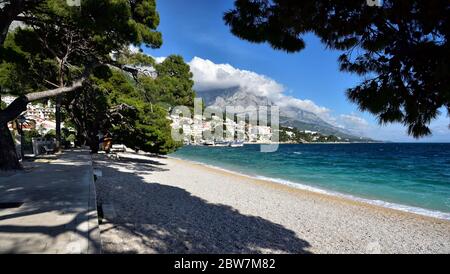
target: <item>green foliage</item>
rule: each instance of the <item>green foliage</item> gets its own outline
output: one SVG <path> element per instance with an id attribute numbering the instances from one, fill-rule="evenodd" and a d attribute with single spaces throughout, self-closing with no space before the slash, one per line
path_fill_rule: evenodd
<path id="1" fill-rule="evenodd" d="M 72 133 L 65 137 L 66 142 L 75 142 L 76 138 L 75 134 Z"/>
<path id="2" fill-rule="evenodd" d="M 71 146 L 71 142 L 75 142 L 76 140 L 75 132 L 71 130 L 70 129 L 65 127 L 66 128 L 62 128 L 61 133 L 61 137 L 63 145 L 67 148 Z"/>
<path id="3" fill-rule="evenodd" d="M 32 138 L 37 138 L 42 137 L 37 130 L 33 129 L 31 130 L 29 130 L 23 131 L 24 137 L 24 142 L 31 145 L 32 142 Z"/>
<path id="4" fill-rule="evenodd" d="M 112 50 L 117 50 L 130 43 L 137 44 L 143 43 L 148 46 L 155 48 L 161 46 L 162 42 L 161 34 L 155 30 L 159 24 L 159 16 L 156 10 L 156 4 L 154 0 L 81 0 L 81 8 L 67 6 L 66 0 L 46 0 L 34 10 L 38 21 L 53 25 L 58 24 L 65 27 L 70 30 L 75 30 L 84 39 L 88 40 L 97 47 L 97 50 L 102 49 L 104 53 L 109 54 Z M 62 32 L 57 32 L 49 35 L 56 37 L 63 33 L 62 38 L 68 39 L 66 29 Z M 83 33 L 79 32 L 81 29 Z"/>
<path id="5" fill-rule="evenodd" d="M 51 81 L 55 81 L 56 77 L 56 64 L 54 60 L 37 51 L 40 47 L 36 37 L 31 30 L 25 29 L 23 30 L 17 30 L 7 36 L 3 48 L 0 48 L 0 52 L 5 53 L 1 60 L 0 67 L 0 86 L 5 93 L 20 95 L 33 91 L 41 89 L 45 87 L 44 79 Z"/>
<path id="6" fill-rule="evenodd" d="M 136 104 L 136 114 L 137 118 L 133 126 L 134 130 L 132 131 L 123 131 L 121 127 L 114 127 L 115 136 L 119 136 L 120 141 L 130 147 L 138 148 L 144 151 L 164 154 L 169 153 L 181 145 L 181 144 L 174 142 L 171 136 L 171 131 L 170 122 L 167 118 L 167 111 L 158 105 L 150 106 L 152 105 L 146 103 L 144 104 Z"/>
<path id="7" fill-rule="evenodd" d="M 167 109 L 159 105 L 160 101 L 156 96 L 154 102 L 147 100 L 144 91 L 142 87 L 143 83 L 151 82 L 156 80 L 149 77 L 141 76 L 138 83 L 124 73 L 116 69 L 107 69 L 107 72 L 101 69 L 91 77 L 89 86 L 84 87 L 75 103 L 66 107 L 72 110 L 70 121 L 79 132 L 92 132 L 86 136 L 88 140 L 90 135 L 95 135 L 99 132 L 109 132 L 112 134 L 114 143 L 121 143 L 133 149 L 140 149 L 147 152 L 160 153 L 165 154 L 171 152 L 182 144 L 172 140 L 171 131 L 170 120 L 167 119 L 168 113 Z M 88 108 L 87 112 L 80 111 Z"/>
<path id="8" fill-rule="evenodd" d="M 418 137 L 431 134 L 429 123 L 438 116 L 440 109 L 446 109 L 450 115 L 450 56 L 449 52 L 450 18 L 449 14 L 450 2 L 442 0 L 432 1 L 410 0 L 384 0 L 381 7 L 370 7 L 366 0 L 352 1 L 280 1 L 236 0 L 234 9 L 224 14 L 224 20 L 231 28 L 232 33 L 239 37 L 255 43 L 268 42 L 273 48 L 290 52 L 301 51 L 305 46 L 303 36 L 308 33 L 315 33 L 328 48 L 344 51 L 339 60 L 341 70 L 366 76 L 366 80 L 357 86 L 347 90 L 348 99 L 358 104 L 361 110 L 369 111 L 377 116 L 380 123 L 399 122 L 407 126 L 409 134 Z"/>
<path id="9" fill-rule="evenodd" d="M 114 71 L 113 76 L 103 86 L 109 90 L 108 97 L 111 105 L 115 106 L 120 105 L 128 106 L 120 111 L 123 118 L 119 120 L 112 125 L 112 131 L 115 138 L 119 143 L 123 143 L 129 147 L 141 149 L 143 151 L 166 154 L 172 151 L 182 144 L 172 141 L 170 121 L 167 119 L 168 113 L 166 109 L 153 102 L 146 100 L 143 90 L 139 88 L 137 83 L 133 83 L 122 73 Z M 139 80 L 144 82 L 155 81 L 149 77 L 141 77 Z M 159 102 L 157 97 L 155 102 Z"/>
<path id="10" fill-rule="evenodd" d="M 167 118 L 169 107 L 180 104 L 192 106 L 194 96 L 192 76 L 188 66 L 180 56 L 171 56 L 161 64 L 156 64 L 152 57 L 140 53 L 134 54 L 127 50 L 129 44 L 139 45 L 144 44 L 149 47 L 156 48 L 162 44 L 161 34 L 156 29 L 159 24 L 159 16 L 156 10 L 155 0 L 81 0 L 81 8 L 68 6 L 65 0 L 46 0 L 35 6 L 31 6 L 24 15 L 30 28 L 21 28 L 9 34 L 6 42 L 0 49 L 0 85 L 2 91 L 19 95 L 53 88 L 57 86 L 67 86 L 80 77 L 85 69 L 99 63 L 104 64 L 95 68 L 89 78 L 80 89 L 75 92 L 65 94 L 63 100 L 63 113 L 66 118 L 66 124 L 74 127 L 77 132 L 62 131 L 62 137 L 67 143 L 75 138 L 79 144 L 90 144 L 94 148 L 98 141 L 96 136 L 98 132 L 112 132 L 114 143 L 122 143 L 132 148 L 138 148 L 149 152 L 168 153 L 182 144 L 172 141 L 170 122 Z M 159 76 L 155 79 L 139 75 L 137 83 L 134 78 L 105 64 L 118 64 L 154 66 Z M 110 56 L 110 52 L 119 52 L 114 63 Z"/>
<path id="11" fill-rule="evenodd" d="M 192 74 L 189 65 L 186 64 L 181 56 L 177 55 L 171 55 L 165 59 L 162 63 L 154 65 L 158 76 L 155 80 L 149 77 L 143 77 L 139 80 L 140 86 L 143 90 L 145 98 L 148 102 L 161 104 L 163 106 L 167 108 L 180 105 L 189 106 L 187 107 L 193 106 L 195 95 L 193 88 Z"/>
<path id="12" fill-rule="evenodd" d="M 67 124 L 75 128 L 77 132 L 77 138 L 80 144 L 92 144 L 99 141 L 94 139 L 98 132 L 103 130 L 109 126 L 108 112 L 110 105 L 107 97 L 108 93 L 107 87 L 104 87 L 104 80 L 96 77 L 97 73 L 94 73 L 86 84 L 76 93 L 67 94 L 63 102 L 64 108 L 67 114 Z M 103 77 L 105 72 L 103 68 L 99 68 L 99 75 Z"/>
<path id="13" fill-rule="evenodd" d="M 82 8 L 68 6 L 65 0 L 45 0 L 36 5 L 30 5 L 30 9 L 22 17 L 30 27 L 16 29 L 14 33 L 9 34 L 6 41 L 0 48 L 0 86 L 4 92 L 20 95 L 25 93 L 49 89 L 62 85 L 67 85 L 75 79 L 79 78 L 84 69 L 98 62 L 103 63 L 111 62 L 110 53 L 114 51 L 118 51 L 130 44 L 144 44 L 153 48 L 159 47 L 162 43 L 161 34 L 155 30 L 159 23 L 159 16 L 156 10 L 155 0 L 81 0 Z"/>
<path id="14" fill-rule="evenodd" d="M 119 64 L 129 64 L 133 65 L 150 66 L 155 66 L 155 61 L 151 56 L 147 55 L 144 54 L 140 52 L 136 53 L 132 53 L 128 48 L 126 48 L 121 51 L 115 54 L 115 58 L 116 58 Z"/>
<path id="15" fill-rule="evenodd" d="M 44 136 L 44 138 L 50 139 L 52 138 L 56 138 L 56 131 L 53 129 L 49 130 Z"/>
<path id="16" fill-rule="evenodd" d="M 24 151 L 31 152 L 32 152 L 33 148 L 32 147 L 32 138 L 37 138 L 42 137 L 37 130 L 33 129 L 31 130 L 29 130 L 23 131 L 24 137 L 23 142 L 24 140 L 23 147 Z"/>

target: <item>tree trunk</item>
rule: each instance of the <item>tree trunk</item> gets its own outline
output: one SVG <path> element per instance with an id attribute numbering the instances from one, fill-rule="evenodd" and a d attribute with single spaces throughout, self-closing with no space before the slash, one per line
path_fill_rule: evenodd
<path id="1" fill-rule="evenodd" d="M 99 149 L 99 140 L 98 136 L 94 133 L 91 133 L 91 135 L 89 139 L 90 143 L 90 147 L 91 153 L 95 154 L 98 153 Z"/>
<path id="2" fill-rule="evenodd" d="M 60 95 L 56 97 L 55 117 L 56 127 L 55 129 L 56 133 L 56 151 L 61 151 L 61 97 Z"/>
<path id="3" fill-rule="evenodd" d="M 85 79 L 83 76 L 83 78 L 73 83 L 72 86 L 58 88 L 56 89 L 26 94 L 17 98 L 3 110 L 0 110 L 0 125 L 1 129 L 0 138 L 0 169 L 4 170 L 19 169 L 20 165 L 16 152 L 15 146 L 11 135 L 7 126 L 7 123 L 15 119 L 24 111 L 25 111 L 28 103 L 34 101 L 56 96 L 76 89 L 82 86 L 82 84 Z"/>
<path id="4" fill-rule="evenodd" d="M 7 125 L 9 121 L 11 121 L 19 116 L 22 112 L 26 110 L 26 106 L 28 103 L 28 99 L 22 95 L 15 100 L 3 110 L 0 110 L 0 170 L 12 170 L 21 168 L 13 139 Z"/>
<path id="5" fill-rule="evenodd" d="M 0 125 L 0 170 L 7 170 L 20 169 L 21 167 L 13 139 L 11 133 L 8 128 L 7 123 L 2 122 Z"/>
<path id="6" fill-rule="evenodd" d="M 15 120 L 16 126 L 18 133 L 20 136 L 20 157 L 18 158 L 23 159 L 24 157 L 24 149 L 25 139 L 24 132 L 22 128 L 22 124 L 19 123 L 18 120 Z"/>
<path id="7" fill-rule="evenodd" d="M 8 33 L 9 28 L 15 17 L 21 13 L 24 10 L 25 2 L 24 0 L 17 0 L 15 1 L 9 1 L 12 2 L 7 4 L 5 3 L 3 4 L 0 15 L 0 45 L 3 45 L 4 42 Z"/>

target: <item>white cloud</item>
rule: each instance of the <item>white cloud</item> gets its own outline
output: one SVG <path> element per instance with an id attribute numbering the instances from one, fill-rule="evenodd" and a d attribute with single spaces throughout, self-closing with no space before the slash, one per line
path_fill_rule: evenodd
<path id="1" fill-rule="evenodd" d="M 342 124 L 344 128 L 346 128 L 350 130 L 361 130 L 369 128 L 369 124 L 365 119 L 358 116 L 354 114 L 346 115 L 348 114 L 343 114 L 339 116 L 339 118 L 338 122 Z"/>
<path id="2" fill-rule="evenodd" d="M 165 62 L 163 61 L 167 58 L 165 57 L 153 57 L 156 63 L 161 64 L 159 63 Z"/>
<path id="3" fill-rule="evenodd" d="M 209 60 L 198 57 L 194 57 L 189 63 L 192 72 L 195 85 L 195 89 L 201 91 L 205 90 L 238 87 L 254 94 L 267 97 L 281 107 L 297 107 L 315 114 L 327 122 L 337 127 L 342 128 L 359 135 L 371 137 L 378 140 L 405 141 L 418 141 L 407 136 L 405 127 L 399 124 L 391 124 L 387 126 L 381 126 L 371 123 L 354 113 L 335 116 L 330 109 L 316 104 L 313 100 L 295 98 L 286 94 L 290 93 L 283 85 L 268 77 L 251 71 L 238 69 L 228 64 L 216 64 Z M 425 141 L 446 141 L 450 140 L 450 131 L 448 127 L 448 117 L 442 116 L 432 123 L 431 127 L 434 133 L 433 137 L 422 139 Z M 157 63 L 163 62 L 167 57 L 153 57 Z"/>
<path id="4" fill-rule="evenodd" d="M 238 87 L 242 90 L 253 93 L 257 95 L 267 97 L 281 107 L 296 107 L 314 113 L 325 121 L 335 126 L 363 136 L 369 136 L 373 133 L 375 126 L 371 125 L 368 121 L 354 113 L 350 114 L 343 114 L 336 116 L 332 114 L 332 110 L 326 107 L 318 105 L 310 99 L 300 99 L 285 94 L 289 93 L 283 85 L 268 77 L 251 71 L 238 69 L 228 64 L 216 64 L 209 60 L 198 57 L 194 57 L 189 63 L 195 84 L 194 88 L 200 91 Z"/>
<path id="5" fill-rule="evenodd" d="M 250 71 L 237 69 L 228 64 L 216 64 L 210 61 L 198 57 L 194 57 L 189 64 L 194 75 L 195 88 L 200 91 L 204 90 L 235 87 L 238 86 L 249 91 L 262 96 L 266 96 L 279 94 L 284 91 L 284 87 L 275 81 L 265 76 Z"/>
<path id="6" fill-rule="evenodd" d="M 320 106 L 316 105 L 313 101 L 307 99 L 301 100 L 303 99 L 299 99 L 289 96 L 282 95 L 277 103 L 278 105 L 283 106 L 291 106 L 297 107 L 301 109 L 306 110 L 315 114 L 327 120 L 334 121 L 334 118 L 330 116 L 330 114 L 331 110 L 325 107 Z"/>
<path id="7" fill-rule="evenodd" d="M 131 53 L 135 54 L 141 52 L 141 51 L 140 47 L 130 44 L 128 48 Z"/>
<path id="8" fill-rule="evenodd" d="M 334 120 L 330 115 L 330 109 L 316 105 L 312 100 L 303 100 L 285 95 L 286 89 L 283 85 L 268 77 L 251 71 L 238 69 L 228 64 L 216 64 L 209 60 L 203 59 L 199 57 L 194 57 L 189 63 L 192 72 L 195 85 L 195 89 L 201 91 L 215 89 L 222 89 L 236 87 L 240 87 L 241 89 L 254 94 L 267 97 L 281 107 L 298 107 L 316 114 L 322 118 L 331 122 Z"/>

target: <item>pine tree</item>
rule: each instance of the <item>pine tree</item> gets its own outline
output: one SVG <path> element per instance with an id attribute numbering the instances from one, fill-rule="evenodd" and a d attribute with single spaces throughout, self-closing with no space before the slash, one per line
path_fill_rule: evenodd
<path id="1" fill-rule="evenodd" d="M 74 7 L 68 6 L 66 0 L 49 0 L 41 1 L 24 0 L 20 1 L 6 1 L 0 8 L 0 28 L 2 32 L 0 38 L 0 54 L 3 70 L 12 71 L 18 66 L 29 68 L 39 72 L 42 67 L 52 73 L 38 75 L 27 73 L 13 75 L 18 79 L 14 83 L 5 81 L 1 82 L 2 92 L 20 95 L 16 100 L 0 112 L 0 169 L 13 169 L 20 168 L 12 139 L 7 124 L 25 110 L 28 103 L 33 101 L 56 96 L 69 92 L 79 90 L 84 84 L 95 69 L 106 64 L 115 65 L 109 54 L 131 44 L 144 44 L 153 48 L 159 47 L 162 42 L 161 34 L 156 29 L 159 23 L 159 16 L 156 10 L 155 0 L 81 0 L 81 7 Z M 21 21 L 27 27 L 18 29 L 13 35 L 15 47 L 10 47 L 5 43 L 10 23 L 15 20 Z"/>
<path id="2" fill-rule="evenodd" d="M 450 46 L 449 42 L 450 24 L 450 2 L 446 0 L 382 0 L 382 6 L 370 6 L 366 0 L 350 1 L 343 0 L 325 1 L 310 0 L 298 1 L 283 0 L 273 1 L 247 0 L 236 0 L 234 9 L 224 14 L 224 19 L 234 35 L 255 43 L 268 42 L 274 49 L 297 53 L 305 48 L 304 35 L 310 33 L 316 34 L 328 48 L 344 51 L 338 60 L 341 70 L 365 76 L 366 80 L 360 84 L 347 90 L 348 98 L 359 105 L 361 110 L 370 112 L 376 115 L 380 123 L 400 122 L 407 126 L 409 134 L 417 138 L 431 134 L 429 123 L 438 116 L 440 109 L 446 109 L 450 116 Z"/>

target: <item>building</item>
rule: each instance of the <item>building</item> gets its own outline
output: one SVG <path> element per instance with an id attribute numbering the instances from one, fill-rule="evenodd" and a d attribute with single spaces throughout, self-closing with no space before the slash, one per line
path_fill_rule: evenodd
<path id="1" fill-rule="evenodd" d="M 243 121 L 236 122 L 228 118 L 224 120 L 217 116 L 213 116 L 207 119 L 199 115 L 194 116 L 194 120 L 188 117 L 181 117 L 175 114 L 167 118 L 172 121 L 171 125 L 173 129 L 183 133 L 183 142 L 186 144 L 195 144 L 193 145 L 203 144 L 207 141 L 223 142 L 221 141 L 230 142 L 236 140 L 245 142 L 266 143 L 270 143 L 272 138 L 273 132 L 271 127 L 267 126 L 256 126 L 249 124 L 247 124 Z M 217 136 L 217 130 L 222 128 L 222 136 Z"/>
<path id="2" fill-rule="evenodd" d="M 56 129 L 55 114 L 55 107 L 49 99 L 46 104 L 38 103 L 31 103 L 27 105 L 27 110 L 23 114 L 24 120 L 26 120 L 22 124 L 22 129 L 26 131 L 27 130 L 38 130 L 41 135 L 45 135 L 48 131 Z M 12 103 L 17 97 L 11 96 L 2 96 L 1 100 L 8 105 Z M 12 131 L 13 127 L 10 122 L 9 127 Z"/>

